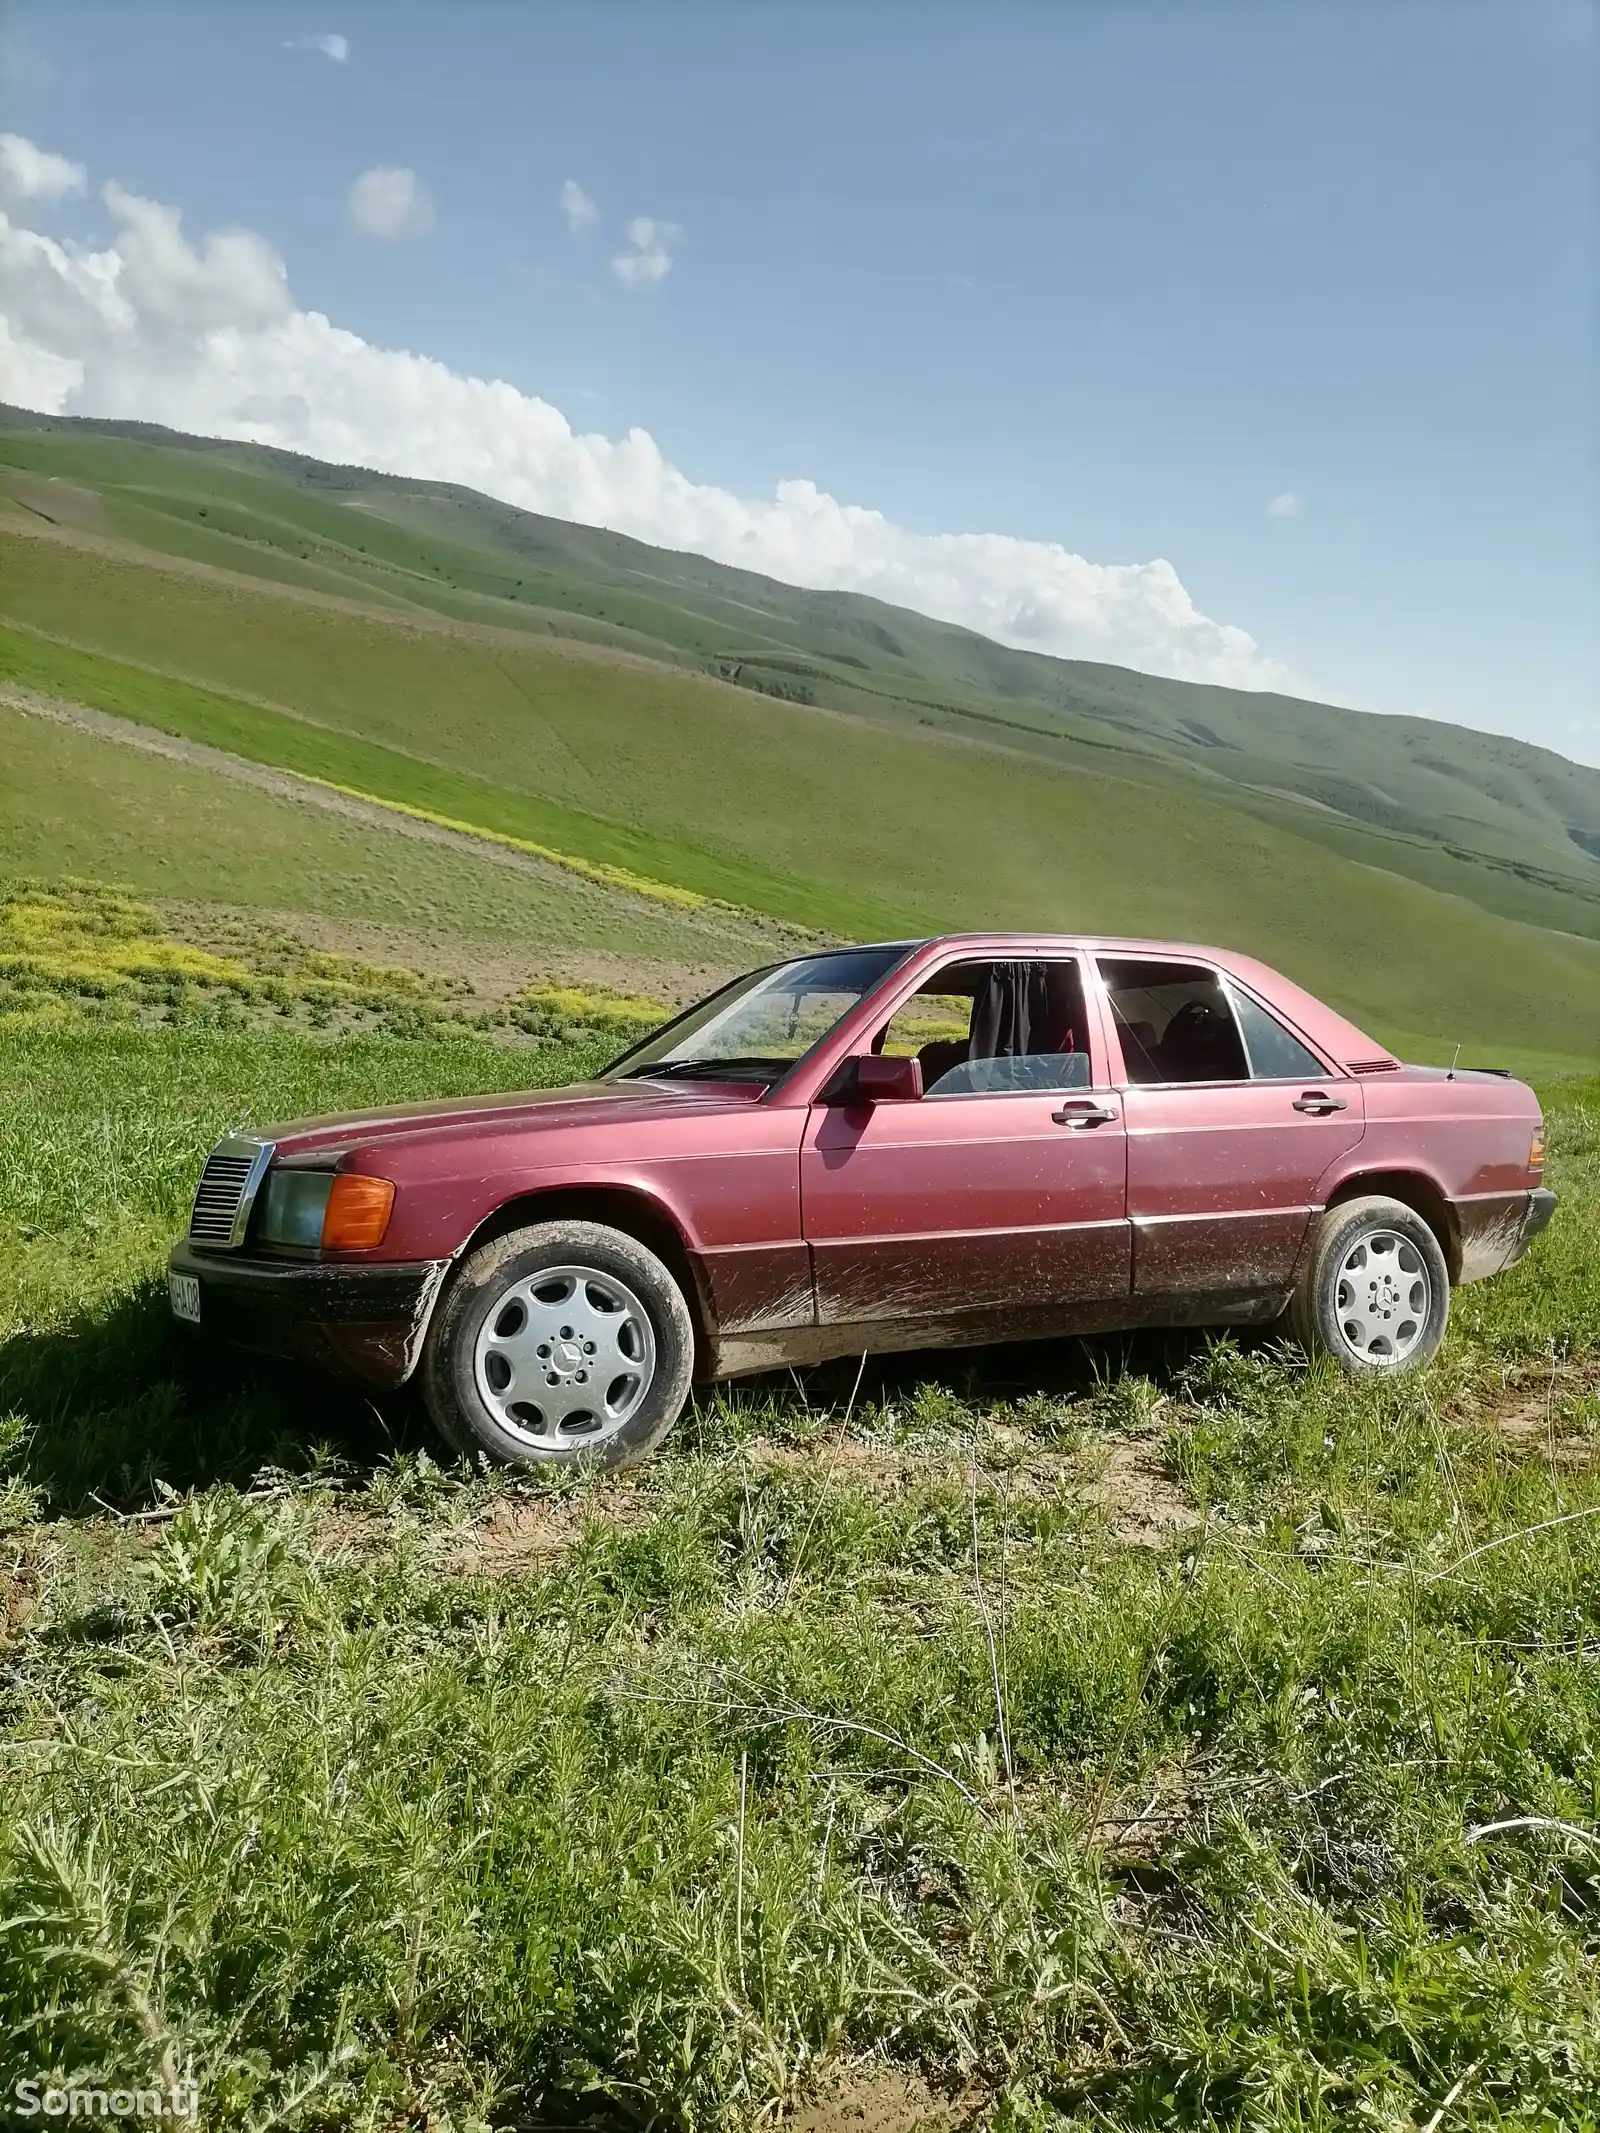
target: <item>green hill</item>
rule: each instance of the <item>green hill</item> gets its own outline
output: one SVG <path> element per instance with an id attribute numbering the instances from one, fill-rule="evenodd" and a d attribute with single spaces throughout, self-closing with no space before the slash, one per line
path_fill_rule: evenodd
<path id="1" fill-rule="evenodd" d="M 386 800 L 793 922 L 845 934 L 1001 923 L 1175 933 L 1253 948 L 1383 1031 L 1586 1058 L 1600 1048 L 1600 775 L 1509 739 L 1031 656 L 856 596 L 808 593 L 604 533 L 518 512 L 462 489 L 377 476 L 251 448 L 13 414 L 1 432 L 0 668 L 16 682 Z"/>
<path id="2" fill-rule="evenodd" d="M 783 700 L 827 704 L 873 718 L 965 732 L 1055 760 L 1155 781 L 1200 779 L 1250 810 L 1318 840 L 1540 923 L 1573 923 L 1550 899 L 1587 906 L 1581 931 L 1600 932 L 1600 774 L 1526 743 L 1424 720 L 1385 718 L 1295 699 L 1164 680 L 1109 666 L 1032 655 L 857 595 L 811 592 L 603 531 L 520 511 L 466 489 L 340 468 L 263 447 L 187 438 L 141 425 L 61 421 L 0 409 L 0 480 L 37 507 L 52 508 L 36 478 L 81 486 L 102 527 L 147 547 L 339 595 L 612 645 L 735 679 L 739 686 Z"/>

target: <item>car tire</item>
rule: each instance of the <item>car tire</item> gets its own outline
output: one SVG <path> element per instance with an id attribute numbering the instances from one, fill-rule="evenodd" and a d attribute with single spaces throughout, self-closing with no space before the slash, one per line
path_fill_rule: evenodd
<path id="1" fill-rule="evenodd" d="M 1308 1355 L 1327 1354 L 1352 1377 L 1382 1373 L 1404 1374 L 1424 1367 L 1437 1352 L 1446 1330 L 1450 1296 L 1448 1268 L 1440 1244 L 1427 1222 L 1408 1205 L 1374 1194 L 1338 1203 L 1323 1214 L 1310 1257 L 1289 1309 L 1290 1330 Z"/>
<path id="2" fill-rule="evenodd" d="M 508 1465 L 625 1467 L 645 1459 L 670 1433 L 688 1397 L 694 1358 L 694 1327 L 682 1289 L 660 1257 L 627 1233 L 592 1221 L 562 1220 L 521 1227 L 476 1249 L 462 1262 L 440 1303 L 424 1347 L 420 1375 L 425 1404 L 440 1433 L 460 1452 Z"/>

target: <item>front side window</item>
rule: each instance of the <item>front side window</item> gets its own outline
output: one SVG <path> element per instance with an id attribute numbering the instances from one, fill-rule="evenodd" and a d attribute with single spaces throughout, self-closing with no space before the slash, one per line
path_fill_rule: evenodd
<path id="1" fill-rule="evenodd" d="M 910 951 L 906 944 L 895 944 L 809 957 L 751 974 L 691 1009 L 615 1062 L 607 1071 L 608 1077 L 705 1079 L 773 1083 L 837 1025 Z"/>
<path id="2" fill-rule="evenodd" d="M 1228 995 L 1216 973 L 1201 966 L 1118 958 L 1100 964 L 1130 1083 L 1159 1084 L 1242 1081 L 1250 1079 L 1250 1068 Z"/>
<path id="3" fill-rule="evenodd" d="M 942 969 L 896 1011 L 875 1047 L 890 1056 L 916 1056 L 922 1064 L 924 1095 L 941 1096 L 1049 1091 L 1088 1086 L 1091 1074 L 1083 991 L 1078 966 L 1070 961 L 1005 960 L 964 963 Z"/>
<path id="4" fill-rule="evenodd" d="M 1236 990 L 1231 995 L 1254 1078 L 1263 1080 L 1312 1081 L 1324 1078 L 1327 1070 L 1298 1038 L 1293 1035 L 1275 1016 L 1247 995 Z"/>

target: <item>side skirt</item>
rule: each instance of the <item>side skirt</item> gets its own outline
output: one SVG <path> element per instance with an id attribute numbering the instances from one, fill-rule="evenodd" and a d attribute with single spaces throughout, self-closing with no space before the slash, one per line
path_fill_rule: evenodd
<path id="1" fill-rule="evenodd" d="M 1287 1307 L 1292 1291 L 1287 1286 L 1266 1292 L 1214 1292 L 1202 1295 L 1130 1296 L 1085 1302 L 1068 1314 L 1031 1308 L 946 1318 L 916 1317 L 742 1331 L 715 1336 L 707 1345 L 702 1381 L 718 1380 L 792 1367 L 807 1367 L 844 1357 L 1064 1338 L 1113 1332 L 1177 1328 L 1265 1325 L 1273 1323 Z"/>

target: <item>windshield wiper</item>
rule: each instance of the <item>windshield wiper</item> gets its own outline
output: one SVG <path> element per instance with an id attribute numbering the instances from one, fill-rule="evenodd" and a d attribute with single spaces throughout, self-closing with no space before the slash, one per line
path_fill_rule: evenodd
<path id="1" fill-rule="evenodd" d="M 784 1063 L 750 1058 L 726 1060 L 690 1059 L 650 1063 L 627 1070 L 622 1078 L 666 1078 L 744 1080 L 773 1080 Z"/>

